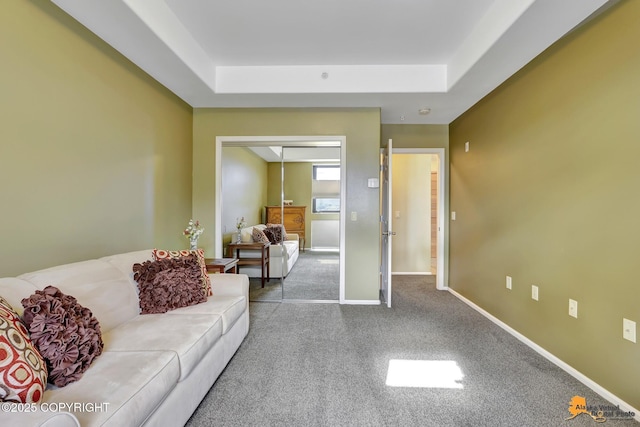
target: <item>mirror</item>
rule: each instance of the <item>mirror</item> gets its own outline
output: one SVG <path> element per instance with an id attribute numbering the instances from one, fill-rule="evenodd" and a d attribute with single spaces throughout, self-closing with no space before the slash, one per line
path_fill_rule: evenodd
<path id="1" fill-rule="evenodd" d="M 324 142 L 318 146 L 307 143 L 301 145 L 253 144 L 222 143 L 221 160 L 223 243 L 225 248 L 235 240 L 235 220 L 245 217 L 245 241 L 247 237 L 246 229 L 259 224 L 263 226 L 270 222 L 283 225 L 289 237 L 289 241 L 273 245 L 269 250 L 270 278 L 262 285 L 260 265 L 240 266 L 240 272 L 250 275 L 250 301 L 287 301 L 308 302 L 327 301 L 338 302 L 340 297 L 340 202 L 341 196 L 340 169 L 340 142 L 330 147 Z M 258 256 L 258 251 L 254 249 L 255 255 L 243 251 L 241 256 Z M 296 249 L 292 243 L 294 239 L 297 243 Z"/>

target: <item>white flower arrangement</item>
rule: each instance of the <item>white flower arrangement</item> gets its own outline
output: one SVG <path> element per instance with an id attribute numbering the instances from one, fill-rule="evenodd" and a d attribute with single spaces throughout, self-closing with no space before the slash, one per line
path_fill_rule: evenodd
<path id="1" fill-rule="evenodd" d="M 241 229 L 245 227 L 246 227 L 246 222 L 244 216 L 243 217 L 237 218 L 236 221 L 236 227 L 238 231 L 239 234 L 241 230 Z"/>
<path id="2" fill-rule="evenodd" d="M 190 219 L 187 227 L 184 231 L 183 233 L 189 240 L 198 239 L 202 233 L 203 233 L 204 229 L 200 224 L 198 220 L 196 220 Z"/>

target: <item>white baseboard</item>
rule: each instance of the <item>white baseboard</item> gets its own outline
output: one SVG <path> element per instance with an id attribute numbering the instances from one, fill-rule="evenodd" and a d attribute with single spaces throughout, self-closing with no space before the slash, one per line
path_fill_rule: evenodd
<path id="1" fill-rule="evenodd" d="M 433 275 L 433 273 L 429 272 L 395 272 L 395 271 L 390 274 L 395 275 Z"/>
<path id="2" fill-rule="evenodd" d="M 640 421 L 640 411 L 627 403 L 592 380 L 571 366 L 526 337 L 460 294 L 454 290 L 449 288 L 449 292 L 478 312 L 509 333 L 547 359 L 602 396 L 614 404 L 619 406 L 624 412 L 635 412 L 635 420 Z"/>
<path id="3" fill-rule="evenodd" d="M 342 303 L 340 304 L 355 305 L 379 305 L 381 304 L 380 300 L 344 300 L 340 302 Z"/>

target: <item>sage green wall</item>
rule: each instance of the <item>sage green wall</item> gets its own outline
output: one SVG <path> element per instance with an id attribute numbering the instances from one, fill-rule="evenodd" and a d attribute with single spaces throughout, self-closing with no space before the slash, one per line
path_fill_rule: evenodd
<path id="1" fill-rule="evenodd" d="M 622 339 L 622 317 L 640 322 L 640 287 L 638 283 L 638 254 L 640 206 L 639 190 L 640 80 L 640 1 L 623 1 L 555 44 L 451 125 L 451 210 L 458 212 L 456 221 L 451 222 L 449 286 L 628 403 L 640 409 L 640 345 Z M 568 316 L 568 299 L 578 300 L 578 319 Z M 532 284 L 539 286 L 539 303 L 531 299 Z M 505 275 L 513 276 L 513 291 L 505 288 Z M 470 152 L 464 153 L 464 141 L 470 141 Z"/>
<path id="2" fill-rule="evenodd" d="M 406 124 L 381 124 L 381 136 L 382 146 L 386 146 L 389 139 L 393 139 L 393 148 L 444 148 L 446 155 L 448 155 L 449 141 L 449 125 L 428 125 Z"/>
<path id="3" fill-rule="evenodd" d="M 0 259 L 0 276 L 10 276 L 54 265 L 156 246 L 188 247 L 188 242 L 181 234 L 191 215 L 192 109 L 49 1 L 4 1 L 0 15 L 0 118 L 0 172 L 2 208 Z"/>
<path id="4" fill-rule="evenodd" d="M 313 164 L 320 164 L 323 162 L 284 162 L 284 169 L 285 183 L 284 188 L 285 200 L 293 200 L 293 204 L 297 206 L 306 206 L 305 247 L 311 247 L 312 238 L 311 231 L 311 221 L 328 220 L 339 220 L 339 214 L 314 214 L 312 211 L 312 201 L 313 195 L 312 191 L 313 169 Z M 272 205 L 279 205 L 281 192 L 281 164 L 273 162 L 269 164 L 268 204 Z"/>
<path id="5" fill-rule="evenodd" d="M 306 216 L 305 233 L 306 237 L 305 246 L 309 247 L 311 240 L 311 220 L 313 219 L 312 210 L 312 194 L 311 190 L 312 172 L 312 163 L 304 162 L 284 162 L 284 177 L 285 175 L 284 190 L 285 200 L 293 200 L 294 206 L 306 206 Z M 281 164 L 273 162 L 269 164 L 269 186 L 268 203 L 272 206 L 279 206 L 281 201 L 280 199 L 281 191 Z"/>
<path id="6" fill-rule="evenodd" d="M 379 297 L 379 194 L 378 189 L 367 189 L 367 178 L 378 177 L 380 129 L 380 109 L 365 108 L 361 109 L 203 109 L 194 110 L 193 134 L 194 138 L 193 155 L 193 213 L 212 231 L 215 226 L 214 212 L 216 208 L 215 143 L 216 136 L 259 136 L 346 135 L 347 187 L 347 212 L 358 212 L 358 220 L 346 223 L 345 256 L 345 296 L 347 300 L 377 301 Z M 216 236 L 205 233 L 201 239 L 202 246 L 209 254 L 213 253 Z"/>
<path id="7" fill-rule="evenodd" d="M 270 206 L 277 206 L 281 204 L 282 184 L 281 163 L 269 162 L 268 165 L 268 173 L 267 196 L 267 204 Z"/>
<path id="8" fill-rule="evenodd" d="M 392 252 L 392 273 L 420 273 L 431 272 L 431 154 L 394 154 L 392 160 L 392 230 L 397 234 L 393 237 Z"/>
<path id="9" fill-rule="evenodd" d="M 262 213 L 267 202 L 267 171 L 268 163 L 249 149 L 245 147 L 222 147 L 222 215 L 223 245 L 228 244 L 231 240 L 231 235 L 236 232 L 236 223 L 238 218 L 245 217 L 247 226 L 262 223 Z"/>

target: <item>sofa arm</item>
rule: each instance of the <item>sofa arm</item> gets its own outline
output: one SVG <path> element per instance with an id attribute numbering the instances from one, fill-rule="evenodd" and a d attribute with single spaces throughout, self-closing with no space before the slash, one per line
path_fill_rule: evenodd
<path id="1" fill-rule="evenodd" d="M 287 233 L 286 235 L 286 239 L 284 240 L 292 240 L 299 241 L 299 235 L 296 233 Z"/>
<path id="2" fill-rule="evenodd" d="M 209 274 L 211 282 L 213 297 L 218 296 L 245 296 L 248 302 L 249 280 L 247 274 L 240 274 L 225 273 L 221 274 Z"/>

